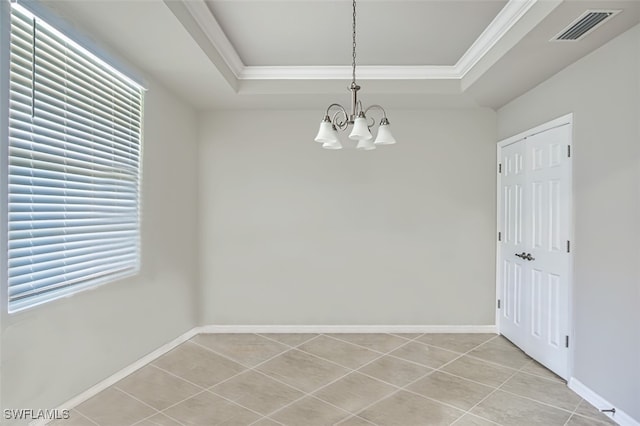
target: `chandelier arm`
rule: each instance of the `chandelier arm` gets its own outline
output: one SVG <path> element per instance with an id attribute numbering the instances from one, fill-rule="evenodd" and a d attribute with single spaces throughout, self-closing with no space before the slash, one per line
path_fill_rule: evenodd
<path id="1" fill-rule="evenodd" d="M 330 105 L 329 106 L 326 110 L 326 114 L 324 115 L 328 116 L 330 115 L 329 113 L 332 108 L 335 107 L 339 108 L 346 116 L 347 114 L 346 110 L 341 104 L 335 103 L 334 103 Z"/>
<path id="2" fill-rule="evenodd" d="M 364 112 L 365 116 L 367 112 L 371 109 L 380 109 L 383 113 L 383 118 L 387 118 L 385 109 L 381 106 L 377 104 L 375 104 L 368 107 L 364 110 Z"/>
<path id="3" fill-rule="evenodd" d="M 367 120 L 367 126 L 370 130 L 375 124 L 375 119 L 371 117 L 365 117 Z M 371 119 L 371 123 L 369 125 L 369 119 Z"/>
<path id="4" fill-rule="evenodd" d="M 349 118 L 347 112 L 342 108 L 334 113 L 332 120 L 333 125 L 337 127 L 338 129 L 342 130 L 346 129 L 346 128 L 349 123 Z M 338 114 L 342 114 L 344 119 L 342 121 L 338 121 Z"/>

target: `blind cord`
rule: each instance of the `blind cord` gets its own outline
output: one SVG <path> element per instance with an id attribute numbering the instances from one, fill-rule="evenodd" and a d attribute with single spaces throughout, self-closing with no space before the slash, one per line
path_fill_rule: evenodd
<path id="1" fill-rule="evenodd" d="M 32 88 L 31 92 L 32 96 L 31 101 L 32 105 L 31 118 L 35 118 L 35 101 L 36 79 L 36 57 L 37 59 L 36 50 L 37 49 L 36 42 L 37 31 L 36 26 L 37 22 L 35 16 L 33 19 L 33 32 L 32 30 L 33 38 L 32 47 L 33 51 L 32 60 Z"/>

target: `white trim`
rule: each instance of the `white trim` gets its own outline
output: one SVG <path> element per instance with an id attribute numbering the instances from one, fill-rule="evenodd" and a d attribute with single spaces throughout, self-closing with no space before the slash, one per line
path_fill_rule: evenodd
<path id="1" fill-rule="evenodd" d="M 70 410 L 121 380 L 131 374 L 143 367 L 174 348 L 190 339 L 200 332 L 197 327 L 188 331 L 166 344 L 149 353 L 131 364 L 83 392 L 60 405 L 56 410 L 61 411 L 66 409 Z M 50 420 L 36 420 L 29 423 L 29 426 L 39 426 L 47 424 Z"/>
<path id="2" fill-rule="evenodd" d="M 625 412 L 616 407 L 577 379 L 575 377 L 571 377 L 568 383 L 568 387 L 577 394 L 599 410 L 606 409 L 615 408 L 616 410 L 615 414 L 603 413 L 621 426 L 640 426 L 640 421 L 635 420 Z"/>
<path id="3" fill-rule="evenodd" d="M 325 80 L 347 80 L 351 78 L 352 70 L 350 66 L 245 66 L 237 77 L 241 80 L 306 80 L 310 79 Z M 460 75 L 453 66 L 358 66 L 358 77 L 363 80 L 372 79 L 379 80 L 402 79 L 415 80 L 438 79 L 459 79 Z"/>
<path id="4" fill-rule="evenodd" d="M 229 40 L 204 0 L 194 0 L 192 1 L 186 1 L 182 2 L 189 13 L 194 19 L 212 45 L 218 52 L 236 78 L 241 74 L 245 66 L 236 50 Z"/>
<path id="5" fill-rule="evenodd" d="M 459 59 L 455 65 L 441 66 L 358 66 L 358 76 L 363 79 L 400 80 L 462 79 L 531 8 L 539 0 L 509 0 L 505 6 Z M 224 32 L 204 0 L 191 0 L 183 3 L 187 11 L 192 17 L 233 74 L 237 80 L 299 80 L 310 79 L 329 80 L 350 78 L 350 66 L 245 66 L 237 51 Z"/>
<path id="6" fill-rule="evenodd" d="M 538 0 L 509 0 L 508 2 L 493 20 L 458 61 L 454 67 L 462 79 L 491 49 L 526 13 Z"/>
<path id="7" fill-rule="evenodd" d="M 495 325 L 378 325 L 208 325 L 199 328 L 198 333 L 264 333 L 262 334 L 274 333 L 382 333 L 486 333 L 497 334 L 497 329 Z"/>
<path id="8" fill-rule="evenodd" d="M 544 123 L 535 127 L 517 134 L 508 138 L 502 140 L 498 142 L 498 147 L 501 148 L 516 142 L 529 136 L 557 127 L 567 124 L 573 124 L 573 113 L 570 113 Z"/>

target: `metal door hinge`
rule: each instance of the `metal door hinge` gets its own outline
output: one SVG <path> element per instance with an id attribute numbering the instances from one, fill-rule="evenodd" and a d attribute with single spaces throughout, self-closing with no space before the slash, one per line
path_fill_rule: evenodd
<path id="1" fill-rule="evenodd" d="M 566 245 L 566 249 L 567 253 L 570 253 L 570 242 L 571 241 L 567 240 Z"/>
<path id="2" fill-rule="evenodd" d="M 571 147 L 569 144 L 567 147 L 567 156 L 570 157 L 571 157 Z"/>
<path id="3" fill-rule="evenodd" d="M 498 232 L 498 241 L 501 241 L 501 232 Z"/>
<path id="4" fill-rule="evenodd" d="M 565 347 L 568 348 L 569 346 L 569 337 L 567 334 L 565 337 Z"/>
<path id="5" fill-rule="evenodd" d="M 501 307 L 501 301 L 499 298 L 497 301 L 497 308 L 500 309 Z"/>
<path id="6" fill-rule="evenodd" d="M 498 173 L 501 173 L 502 171 L 502 166 L 501 162 L 498 166 Z"/>

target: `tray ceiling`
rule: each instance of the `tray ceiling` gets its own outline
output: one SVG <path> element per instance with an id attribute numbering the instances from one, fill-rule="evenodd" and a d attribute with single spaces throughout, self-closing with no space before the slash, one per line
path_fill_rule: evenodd
<path id="1" fill-rule="evenodd" d="M 351 60 L 352 4 L 348 1 L 311 0 L 307 1 L 247 1 L 207 0 L 207 6 L 244 64 L 248 66 L 335 66 L 349 64 Z M 409 65 L 455 65 L 461 57 L 506 4 L 506 0 L 468 1 L 411 1 L 402 3 L 395 1 L 360 1 L 357 5 L 358 65 L 404 66 Z"/>
<path id="2" fill-rule="evenodd" d="M 331 101 L 348 100 L 347 86 L 351 76 L 350 63 L 350 0 L 345 0 L 41 0 L 46 5 L 104 47 L 168 88 L 196 108 L 321 108 Z M 640 0 L 358 0 L 358 79 L 369 102 L 383 103 L 390 108 L 448 108 L 486 106 L 498 108 L 640 22 Z M 578 42 L 551 42 L 552 38 L 586 11 L 615 8 L 619 13 Z"/>

